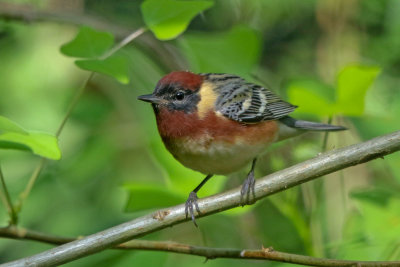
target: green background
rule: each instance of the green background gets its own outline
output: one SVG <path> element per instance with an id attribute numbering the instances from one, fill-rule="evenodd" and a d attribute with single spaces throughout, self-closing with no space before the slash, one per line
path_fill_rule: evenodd
<path id="1" fill-rule="evenodd" d="M 175 5 L 154 9 L 160 3 L 152 0 L 141 7 L 142 1 L 80 0 L 72 1 L 52 0 L 40 1 L 0 1 L 0 115 L 10 119 L 32 132 L 55 133 L 75 93 L 90 73 L 87 69 L 99 72 L 89 83 L 59 138 L 62 157 L 57 161 L 49 161 L 21 209 L 19 226 L 59 236 L 74 237 L 91 234 L 142 215 L 161 207 L 182 203 L 190 192 L 202 179 L 203 175 L 184 168 L 169 155 L 158 136 L 153 113 L 149 105 L 136 100 L 138 95 L 151 93 L 160 77 L 174 70 L 190 70 L 194 72 L 223 72 L 237 74 L 273 90 L 283 98 L 299 106 L 293 117 L 327 122 L 330 117 L 333 123 L 348 127 L 349 131 L 329 134 L 324 146 L 324 134 L 309 134 L 274 145 L 258 161 L 256 177 L 260 177 L 308 159 L 323 151 L 353 144 L 400 129 L 400 2 L 396 0 L 308 0 L 248 0 L 198 2 L 183 13 Z M 341 259 L 364 260 L 400 260 L 400 153 L 338 172 L 269 197 L 250 207 L 240 208 L 199 219 L 199 230 L 189 222 L 148 235 L 144 239 L 173 241 L 202 246 L 258 249 L 263 246 L 286 252 Z M 204 266 L 204 258 L 160 252 L 122 251 L 110 250 L 70 263 L 66 266 Z M 12 198 L 15 203 L 41 158 L 25 151 L 2 149 L 0 153 L 0 163 Z M 82 28 L 68 23 L 60 24 L 50 20 L 29 23 L 3 19 L 1 10 L 11 7 L 23 10 L 39 10 L 57 14 L 74 14 L 70 21 L 79 21 L 83 17 L 99 18 L 116 29 L 105 34 L 103 25 L 97 24 Z M 0 243 L 0 263 L 13 260 L 46 250 L 53 246 L 29 241 L 18 241 L 1 238 Z M 241 185 L 247 169 L 227 177 L 217 176 L 209 181 L 198 194 L 203 197 Z M 124 36 L 146 25 L 151 29 L 108 59 L 100 58 Z M 245 264 L 276 266 L 288 264 L 267 262 L 218 259 L 208 261 L 206 266 L 241 266 Z M 1 205 L 0 220 L 2 227 L 8 224 L 7 209 Z M 172 17 L 163 18 L 167 11 Z"/>

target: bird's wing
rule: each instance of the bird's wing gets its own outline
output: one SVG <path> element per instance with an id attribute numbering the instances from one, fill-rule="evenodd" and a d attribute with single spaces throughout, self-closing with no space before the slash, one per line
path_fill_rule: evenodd
<path id="1" fill-rule="evenodd" d="M 243 79 L 237 76 L 225 74 L 209 74 L 208 79 L 213 80 L 213 84 L 216 84 L 214 90 L 218 91 L 218 97 L 216 103 L 216 110 L 225 116 L 233 120 L 245 123 L 254 123 L 269 120 L 276 120 L 286 116 L 298 107 L 284 101 L 272 92 L 264 87 L 247 82 Z"/>

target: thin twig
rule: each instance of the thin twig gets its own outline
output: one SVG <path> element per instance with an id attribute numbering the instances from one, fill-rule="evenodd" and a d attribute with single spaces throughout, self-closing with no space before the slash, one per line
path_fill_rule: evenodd
<path id="1" fill-rule="evenodd" d="M 88 84 L 93 77 L 95 73 L 93 72 L 90 73 L 90 74 L 79 89 L 78 90 L 68 108 L 66 114 L 63 119 L 61 123 L 56 132 L 56 137 L 59 137 L 62 131 L 72 112 L 75 107 L 79 101 L 85 90 Z"/>
<path id="2" fill-rule="evenodd" d="M 17 217 L 20 212 L 21 212 L 24 201 L 25 201 L 33 187 L 33 186 L 42 170 L 47 161 L 45 158 L 41 158 L 39 163 L 36 167 L 28 181 L 28 182 L 24 190 L 19 196 L 19 197 L 15 206 L 15 209 L 17 213 Z"/>
<path id="3" fill-rule="evenodd" d="M 9 226 L 7 227 L 1 227 L 0 230 L 0 236 L 2 237 L 21 240 L 29 240 L 56 245 L 59 245 L 67 243 L 77 239 L 75 238 L 60 237 L 58 236 L 52 235 L 39 232 L 14 226 Z"/>
<path id="4" fill-rule="evenodd" d="M 10 195 L 7 188 L 2 170 L 0 165 L 0 178 L 4 194 L 5 198 L 5 204 L 9 214 L 10 218 L 10 224 L 12 225 L 16 225 L 18 220 L 17 214 L 14 209 Z"/>
<path id="5" fill-rule="evenodd" d="M 342 260 L 313 257 L 276 251 L 271 248 L 262 248 L 258 250 L 250 249 L 220 248 L 216 248 L 184 244 L 171 241 L 159 241 L 137 240 L 132 241 L 113 247 L 113 249 L 128 250 L 136 250 L 159 251 L 198 256 L 204 257 L 207 259 L 226 258 L 241 259 L 253 259 L 266 260 L 316 266 L 398 266 L 400 262 L 390 261 L 362 261 Z M 0 229 L 0 236 L 13 239 L 22 240 L 31 240 L 50 244 L 59 245 L 76 240 L 77 239 L 55 236 L 35 231 L 13 227 L 4 227 Z"/>
<path id="6" fill-rule="evenodd" d="M 255 200 L 257 200 L 335 171 L 376 159 L 400 150 L 400 130 L 393 133 L 381 136 L 362 143 L 324 153 L 314 158 L 262 178 L 257 180 L 255 187 Z M 147 215 L 69 243 L 54 248 L 35 255 L 6 264 L 3 266 L 54 266 L 69 262 L 92 254 L 153 232 L 181 223 L 190 219 L 185 217 L 185 206 L 183 204 L 163 209 Z M 223 193 L 199 200 L 198 204 L 202 214 L 197 214 L 197 219 L 206 216 L 229 209 L 240 206 L 240 189 L 239 187 Z M 291 260 L 282 257 L 281 261 Z"/>
<path id="7" fill-rule="evenodd" d="M 115 46 L 104 55 L 100 58 L 102 59 L 106 59 L 107 58 L 125 46 L 133 40 L 142 34 L 147 30 L 146 28 L 142 27 L 128 35 Z"/>
<path id="8" fill-rule="evenodd" d="M 24 190 L 20 195 L 17 203 L 15 207 L 17 212 L 20 213 L 22 209 L 23 204 L 29 195 L 36 181 L 44 167 L 47 162 L 47 158 L 41 158 L 39 163 L 32 174 Z M 94 74 L 93 71 L 84 82 L 80 88 L 79 88 L 74 97 L 68 108 L 66 113 L 56 132 L 56 137 L 59 137 L 63 129 L 73 110 L 78 102 L 84 91 L 87 85 L 92 78 Z"/>
<path id="9" fill-rule="evenodd" d="M 2 202 L 5 207 L 7 207 L 8 206 L 6 197 L 5 196 L 1 190 L 0 193 L 0 197 Z"/>
<path id="10" fill-rule="evenodd" d="M 326 151 L 327 149 L 327 145 L 329 133 L 329 131 L 326 131 L 324 134 L 322 146 L 322 152 Z M 331 115 L 328 119 L 327 124 L 331 124 L 333 119 L 333 118 Z"/>

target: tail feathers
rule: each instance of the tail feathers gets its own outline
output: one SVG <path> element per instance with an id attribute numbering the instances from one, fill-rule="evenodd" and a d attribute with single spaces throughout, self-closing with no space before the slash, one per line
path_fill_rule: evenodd
<path id="1" fill-rule="evenodd" d="M 337 126 L 333 125 L 314 122 L 301 120 L 297 120 L 291 117 L 287 116 L 280 119 L 278 120 L 287 126 L 291 128 L 293 128 L 301 130 L 322 131 L 338 131 L 347 130 L 347 128 L 342 126 Z"/>

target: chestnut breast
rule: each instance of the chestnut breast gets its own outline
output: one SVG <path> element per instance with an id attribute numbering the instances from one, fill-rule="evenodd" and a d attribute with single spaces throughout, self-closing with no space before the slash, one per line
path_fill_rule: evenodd
<path id="1" fill-rule="evenodd" d="M 156 117 L 158 128 L 163 141 L 167 148 L 177 160 L 187 167 L 206 174 L 229 174 L 242 168 L 254 158 L 264 151 L 269 144 L 276 140 L 278 129 L 278 123 L 275 121 L 267 121 L 254 124 L 243 124 L 229 119 L 211 110 L 209 110 L 200 116 L 198 112 L 186 113 L 183 111 L 176 111 L 165 109 L 160 109 Z"/>

